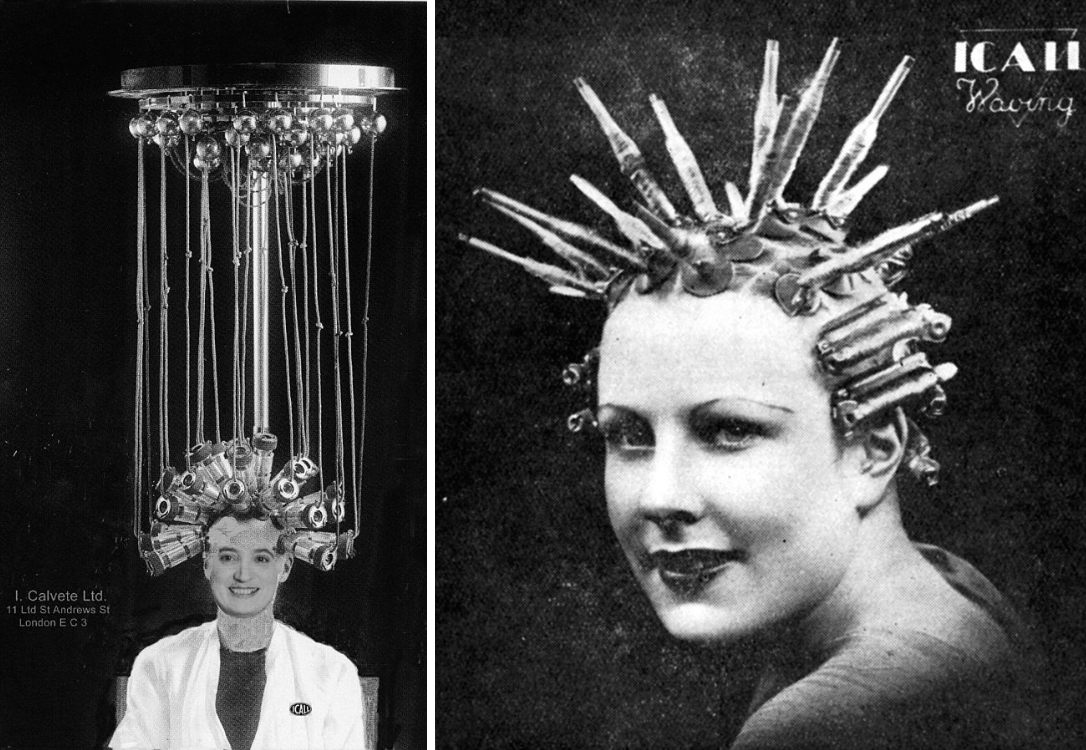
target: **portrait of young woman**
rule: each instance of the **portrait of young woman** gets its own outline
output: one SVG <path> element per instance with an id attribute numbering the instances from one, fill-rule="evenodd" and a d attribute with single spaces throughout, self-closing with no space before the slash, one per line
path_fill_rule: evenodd
<path id="1" fill-rule="evenodd" d="M 1072 707 L 1081 690 L 1081 576 L 1075 554 L 1085 531 L 1079 502 L 1082 439 L 1074 429 L 1082 301 L 1068 240 L 1086 221 L 1076 213 L 1073 124 L 1038 106 L 1024 119 L 968 107 L 954 69 L 955 44 L 981 29 L 1043 26 L 948 8 L 923 16 L 792 7 L 793 24 L 709 3 L 670 8 L 636 4 L 613 8 L 532 10 L 515 16 L 449 9 L 438 13 L 437 616 L 437 735 L 441 747 L 1041 747 L 1074 745 L 1082 729 Z"/>

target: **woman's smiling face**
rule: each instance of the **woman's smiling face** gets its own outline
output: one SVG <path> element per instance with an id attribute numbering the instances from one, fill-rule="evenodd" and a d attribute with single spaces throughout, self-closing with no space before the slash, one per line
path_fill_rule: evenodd
<path id="1" fill-rule="evenodd" d="M 290 571 L 292 560 L 288 555 L 276 553 L 279 532 L 269 521 L 252 519 L 243 521 L 227 516 L 216 522 L 208 531 L 209 552 L 204 561 L 205 576 L 209 581 L 212 594 L 218 607 L 227 614 L 237 617 L 253 617 L 273 605 L 279 583 L 285 580 Z"/>
<path id="2" fill-rule="evenodd" d="M 634 572 L 665 627 L 677 638 L 724 642 L 804 617 L 835 590 L 855 552 L 860 498 L 867 485 L 857 481 L 862 450 L 838 443 L 830 416 L 828 391 L 816 372 L 813 351 L 818 323 L 810 318 L 789 320 L 771 300 L 738 293 L 726 293 L 705 299 L 683 294 L 632 295 L 616 307 L 605 327 L 600 349 L 599 422 L 607 443 L 606 490 L 610 521 Z"/>

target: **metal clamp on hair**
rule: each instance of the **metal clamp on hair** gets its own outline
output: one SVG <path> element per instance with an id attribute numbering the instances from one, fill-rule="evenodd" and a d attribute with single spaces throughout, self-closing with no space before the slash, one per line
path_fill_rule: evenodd
<path id="1" fill-rule="evenodd" d="M 591 408 L 586 408 L 570 415 L 567 419 L 567 427 L 571 432 L 578 433 L 585 431 L 590 428 L 595 429 L 598 425 L 595 413 Z"/>
<path id="2" fill-rule="evenodd" d="M 919 429 L 912 420 L 908 420 L 909 434 L 909 441 L 906 447 L 904 462 L 907 469 L 918 479 L 925 482 L 929 486 L 933 486 L 938 483 L 941 466 L 931 455 L 931 445 L 929 439 Z"/>
<path id="3" fill-rule="evenodd" d="M 581 362 L 568 364 L 562 373 L 562 380 L 565 385 L 583 390 L 590 390 L 594 387 L 595 375 L 599 359 L 599 350 L 594 348 L 585 354 Z"/>
<path id="4" fill-rule="evenodd" d="M 193 500 L 189 499 L 182 499 L 172 496 L 160 496 L 156 504 L 155 515 L 160 521 L 192 525 L 207 524 L 210 518 L 209 509 Z"/>
<path id="5" fill-rule="evenodd" d="M 338 554 L 338 541 L 335 533 L 327 532 L 301 530 L 282 537 L 284 546 L 294 557 L 313 566 L 322 571 L 328 571 L 334 567 Z"/>
<path id="6" fill-rule="evenodd" d="M 837 390 L 832 397 L 832 417 L 846 438 L 850 437 L 860 424 L 892 408 L 926 397 L 931 401 L 945 402 L 945 394 L 939 385 L 956 375 L 957 369 L 952 363 L 941 363 L 933 368 L 923 353 L 917 353 L 862 377 Z"/>
<path id="7" fill-rule="evenodd" d="M 577 390 L 581 395 L 585 403 L 585 407 L 567 417 L 567 427 L 571 432 L 580 433 L 589 428 L 595 429 L 597 423 L 594 408 L 596 377 L 599 359 L 599 350 L 595 348 L 585 354 L 581 362 L 570 363 L 563 371 L 562 378 L 564 384 Z"/>
<path id="8" fill-rule="evenodd" d="M 908 306 L 901 297 L 888 293 L 879 297 L 829 324 L 823 331 L 816 347 L 819 363 L 826 372 L 833 375 L 845 374 L 867 360 L 885 351 L 890 351 L 893 357 L 893 348 L 900 342 L 919 340 L 938 343 L 944 341 L 951 327 L 951 317 L 935 311 L 928 305 Z"/>
<path id="9" fill-rule="evenodd" d="M 167 569 L 177 566 L 189 559 L 202 553 L 204 548 L 204 536 L 200 535 L 180 541 L 155 546 L 150 539 L 146 539 L 147 535 L 140 536 L 141 557 L 144 561 L 149 575 L 156 576 L 163 574 Z"/>

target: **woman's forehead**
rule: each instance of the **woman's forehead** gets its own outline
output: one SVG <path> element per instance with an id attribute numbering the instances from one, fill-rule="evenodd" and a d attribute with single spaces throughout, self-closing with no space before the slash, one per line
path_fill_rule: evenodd
<path id="1" fill-rule="evenodd" d="M 810 318 L 787 318 L 771 300 L 749 295 L 728 293 L 702 299 L 685 294 L 632 296 L 617 306 L 606 322 L 600 347 L 599 388 L 600 403 L 626 403 L 665 398 L 710 400 L 731 396 L 779 402 L 815 395 L 822 399 L 826 393 L 817 372 L 813 352 L 819 324 Z"/>
<path id="2" fill-rule="evenodd" d="M 258 549 L 262 548 L 275 549 L 280 533 L 268 520 L 250 519 L 242 521 L 228 516 L 213 524 L 207 533 L 209 545 L 212 549 L 224 546 L 228 546 L 243 549 Z"/>

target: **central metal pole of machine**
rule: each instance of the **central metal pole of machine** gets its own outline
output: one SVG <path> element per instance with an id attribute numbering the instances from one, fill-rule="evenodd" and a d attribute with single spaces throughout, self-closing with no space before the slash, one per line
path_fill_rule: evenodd
<path id="1" fill-rule="evenodd" d="M 248 240 L 252 253 L 252 347 L 253 377 L 252 383 L 253 407 L 253 434 L 269 431 L 269 317 L 270 309 L 268 293 L 269 277 L 269 237 L 268 226 L 269 182 L 267 174 L 254 171 L 250 173 L 248 201 Z"/>

